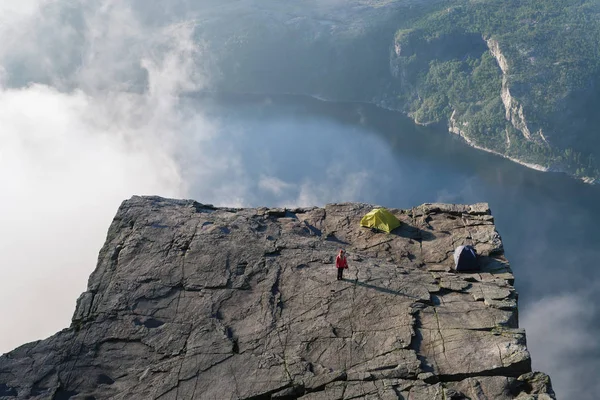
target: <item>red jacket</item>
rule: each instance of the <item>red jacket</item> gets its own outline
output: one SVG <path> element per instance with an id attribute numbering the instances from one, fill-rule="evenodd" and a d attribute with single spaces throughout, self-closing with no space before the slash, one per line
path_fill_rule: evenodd
<path id="1" fill-rule="evenodd" d="M 338 255 L 336 258 L 336 267 L 339 268 L 348 268 L 347 260 L 346 257 L 343 257 L 343 258 Z"/>

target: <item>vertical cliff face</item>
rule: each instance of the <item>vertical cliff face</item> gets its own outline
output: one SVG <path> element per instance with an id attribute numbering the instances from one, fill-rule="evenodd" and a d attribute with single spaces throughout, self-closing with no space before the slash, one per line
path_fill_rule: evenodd
<path id="1" fill-rule="evenodd" d="M 541 140 L 547 144 L 547 141 L 541 129 L 536 132 L 535 137 L 531 133 L 526 120 L 523 105 L 513 98 L 510 92 L 508 80 L 509 66 L 506 58 L 502 52 L 501 52 L 499 43 L 495 40 L 489 37 L 486 41 L 490 52 L 496 60 L 502 72 L 502 83 L 501 98 L 506 111 L 506 120 L 510 122 L 515 129 L 523 134 L 524 139 L 529 141 L 536 140 Z"/>
<path id="2" fill-rule="evenodd" d="M 374 207 L 366 204 L 331 204 L 324 208 L 280 209 L 223 209 L 188 201 L 169 200 L 155 197 L 135 197 L 123 203 L 112 224 L 87 290 L 78 300 L 72 326 L 43 341 L 28 344 L 0 357 L 0 398 L 105 399 L 272 399 L 349 399 L 365 397 L 399 399 L 554 399 L 548 376 L 532 372 L 524 331 L 518 328 L 517 295 L 513 287 L 513 274 L 503 254 L 502 242 L 486 204 L 464 205 L 427 204 L 408 210 L 391 210 L 403 223 L 390 235 L 359 227 L 360 218 Z M 451 273 L 453 248 L 466 243 L 474 245 L 481 257 L 482 270 L 476 273 Z M 341 246 L 349 252 L 349 267 L 342 282 L 335 279 L 334 256 Z"/>

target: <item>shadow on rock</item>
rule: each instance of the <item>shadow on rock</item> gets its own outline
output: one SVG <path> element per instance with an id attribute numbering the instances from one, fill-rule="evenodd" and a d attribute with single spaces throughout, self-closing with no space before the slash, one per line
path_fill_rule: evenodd
<path id="1" fill-rule="evenodd" d="M 402 296 L 412 298 L 418 298 L 410 295 L 400 291 L 371 284 L 353 279 L 344 278 L 341 280 L 350 283 L 352 283 L 357 286 L 365 287 L 366 288 L 375 290 L 382 293 L 390 294 L 398 296 Z"/>
<path id="2" fill-rule="evenodd" d="M 327 233 L 326 240 L 332 242 L 333 242 L 344 245 L 349 245 L 349 243 L 338 238 L 332 233 L 328 234 Z"/>
<path id="3" fill-rule="evenodd" d="M 427 230 L 423 230 L 405 223 L 402 223 L 399 227 L 393 230 L 390 234 L 419 241 L 431 241 L 437 238 L 432 232 Z"/>

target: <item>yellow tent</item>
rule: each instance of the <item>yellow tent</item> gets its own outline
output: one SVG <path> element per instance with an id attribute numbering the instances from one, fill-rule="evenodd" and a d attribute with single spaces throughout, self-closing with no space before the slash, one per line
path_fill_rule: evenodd
<path id="1" fill-rule="evenodd" d="M 384 208 L 379 208 L 371 211 L 364 216 L 361 220 L 360 224 L 365 227 L 374 228 L 389 233 L 400 225 L 400 221 L 390 212 Z"/>

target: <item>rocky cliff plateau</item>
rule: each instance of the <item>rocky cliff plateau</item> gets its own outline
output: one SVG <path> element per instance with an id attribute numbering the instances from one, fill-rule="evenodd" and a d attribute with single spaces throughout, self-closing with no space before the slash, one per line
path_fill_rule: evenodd
<path id="1" fill-rule="evenodd" d="M 218 208 L 188 200 L 172 200 L 155 197 L 135 197 L 122 203 L 112 224 L 86 291 L 80 296 L 70 327 L 45 340 L 27 344 L 0 357 L 0 398 L 5 399 L 356 399 L 554 399 L 549 377 L 532 370 L 523 330 L 518 328 L 517 295 L 513 287 L 513 277 L 487 204 L 463 205 L 427 204 L 407 210 L 392 209 L 403 224 L 390 235 L 359 227 L 359 218 L 374 207 L 363 203 L 331 204 L 323 208 L 272 209 L 240 209 Z M 482 272 L 458 274 L 451 272 L 453 248 L 466 242 L 474 245 L 481 256 Z M 348 251 L 349 268 L 343 281 L 337 281 L 334 258 L 340 246 Z"/>

